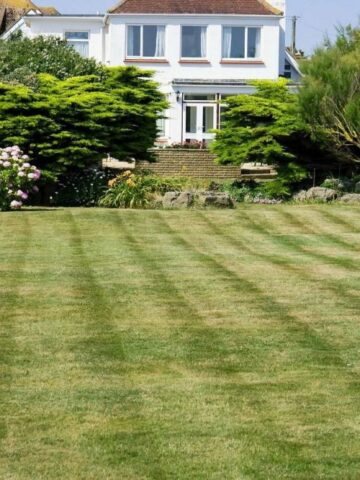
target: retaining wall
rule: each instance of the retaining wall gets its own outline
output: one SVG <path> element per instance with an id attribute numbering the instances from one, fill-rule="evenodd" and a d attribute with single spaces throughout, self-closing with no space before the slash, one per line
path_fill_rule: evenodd
<path id="1" fill-rule="evenodd" d="M 216 165 L 215 160 L 216 156 L 207 150 L 177 149 L 162 149 L 152 151 L 157 162 L 137 161 L 136 168 L 142 170 L 148 170 L 160 176 L 167 177 L 185 177 L 203 179 L 235 179 L 240 178 L 240 166 L 224 165 Z"/>

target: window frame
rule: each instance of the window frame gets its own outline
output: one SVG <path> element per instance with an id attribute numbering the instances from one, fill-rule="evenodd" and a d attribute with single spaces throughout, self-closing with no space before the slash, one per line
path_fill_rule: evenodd
<path id="1" fill-rule="evenodd" d="M 192 61 L 200 61 L 207 60 L 208 56 L 208 25 L 188 24 L 190 25 L 184 24 L 182 24 L 180 30 L 180 58 L 181 60 Z M 201 57 L 191 57 L 183 56 L 183 28 L 186 27 L 193 27 L 198 28 L 205 29 L 205 56 Z"/>
<path id="2" fill-rule="evenodd" d="M 90 30 L 89 30 L 68 29 L 67 29 L 63 31 L 63 38 L 68 44 L 73 43 L 85 43 L 86 41 L 88 48 L 88 55 L 82 58 L 90 58 Z M 67 39 L 65 35 L 70 34 L 72 33 L 86 33 L 87 35 L 87 39 Z"/>
<path id="3" fill-rule="evenodd" d="M 163 60 L 166 59 L 166 24 L 136 24 L 130 23 L 126 25 L 126 34 L 125 51 L 126 53 L 125 58 L 130 60 L 143 59 L 159 59 Z M 162 27 L 164 30 L 164 55 L 159 57 L 153 56 L 144 56 L 144 51 L 143 47 L 144 43 L 143 39 L 144 33 L 144 27 L 157 27 L 155 28 Z M 129 27 L 140 27 L 140 55 L 129 55 L 128 51 L 129 43 Z"/>
<path id="4" fill-rule="evenodd" d="M 228 61 L 250 61 L 248 62 L 262 60 L 262 33 L 263 27 L 258 25 L 231 25 L 225 24 L 227 25 L 222 25 L 221 56 L 221 61 L 227 62 Z M 224 28 L 244 28 L 245 33 L 244 46 L 244 57 L 224 57 L 223 53 L 224 53 Z M 249 29 L 258 29 L 260 33 L 259 48 L 259 55 L 255 57 L 248 57 L 249 35 Z"/>

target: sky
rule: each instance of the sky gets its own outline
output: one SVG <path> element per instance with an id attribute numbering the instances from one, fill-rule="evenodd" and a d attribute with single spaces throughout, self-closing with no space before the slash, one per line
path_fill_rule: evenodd
<path id="1" fill-rule="evenodd" d="M 310 54 L 315 47 L 321 43 L 325 35 L 329 35 L 332 39 L 335 34 L 337 25 L 358 24 L 360 17 L 360 0 L 287 0 L 288 45 L 290 42 L 290 18 L 295 15 L 300 17 L 297 26 L 297 47 Z M 102 13 L 115 4 L 117 0 L 38 0 L 34 2 L 41 6 L 46 6 L 50 4 L 54 6 L 62 13 Z"/>

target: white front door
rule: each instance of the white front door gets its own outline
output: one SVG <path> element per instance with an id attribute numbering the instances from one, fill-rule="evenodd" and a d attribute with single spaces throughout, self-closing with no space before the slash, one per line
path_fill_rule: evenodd
<path id="1" fill-rule="evenodd" d="M 210 131 L 216 127 L 216 117 L 217 105 L 211 104 L 189 103 L 184 103 L 184 123 L 183 127 L 184 131 L 184 140 L 187 141 L 191 140 L 202 141 L 208 141 L 214 139 L 214 134 Z"/>

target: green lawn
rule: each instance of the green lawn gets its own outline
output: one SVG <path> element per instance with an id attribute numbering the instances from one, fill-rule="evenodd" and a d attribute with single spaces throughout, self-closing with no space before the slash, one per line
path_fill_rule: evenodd
<path id="1" fill-rule="evenodd" d="M 130 480 L 160 479 L 198 480 L 360 479 L 360 292 L 360 208 L 348 206 L 314 206 L 245 206 L 233 211 L 129 211 L 72 209 L 0 214 L 0 476 L 2 480 L 102 479 Z"/>

